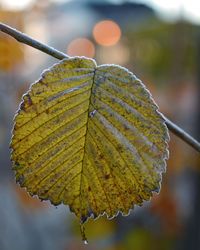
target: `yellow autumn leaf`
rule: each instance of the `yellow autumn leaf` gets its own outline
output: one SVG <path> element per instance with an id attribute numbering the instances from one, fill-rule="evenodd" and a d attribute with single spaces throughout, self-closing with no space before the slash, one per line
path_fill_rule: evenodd
<path id="1" fill-rule="evenodd" d="M 39 80 L 31 86 L 30 90 L 25 95 L 16 116 L 11 145 L 12 151 L 12 159 L 17 181 L 22 187 L 26 187 L 30 195 L 36 195 L 43 200 L 49 199 L 55 205 L 63 203 L 69 206 L 83 224 L 91 216 L 96 217 L 105 213 L 110 218 L 116 216 L 120 210 L 125 216 L 135 204 L 141 205 L 144 200 L 149 200 L 153 191 L 158 192 L 160 187 L 161 175 L 165 170 L 165 161 L 168 156 L 167 146 L 168 132 L 163 119 L 149 93 L 142 83 L 130 72 L 126 69 L 115 65 L 105 65 L 97 66 L 94 60 L 81 57 L 76 57 L 63 60 L 44 72 Z"/>

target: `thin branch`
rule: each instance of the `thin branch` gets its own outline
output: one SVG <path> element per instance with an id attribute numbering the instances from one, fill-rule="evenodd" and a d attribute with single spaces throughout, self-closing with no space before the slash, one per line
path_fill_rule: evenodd
<path id="1" fill-rule="evenodd" d="M 185 131 L 179 127 L 174 123 L 164 116 L 165 122 L 169 130 L 181 139 L 191 146 L 199 152 L 200 152 L 200 143 Z"/>
<path id="2" fill-rule="evenodd" d="M 14 38 L 18 41 L 22 43 L 26 44 L 39 50 L 56 58 L 61 60 L 65 58 L 69 58 L 69 56 L 63 53 L 36 40 L 17 30 L 12 28 L 7 25 L 0 23 L 0 30 L 5 33 L 6 33 Z M 199 152 L 200 152 L 200 143 L 186 132 L 164 116 L 163 116 L 165 120 L 167 126 L 169 130 L 192 147 Z"/>
<path id="3" fill-rule="evenodd" d="M 61 60 L 65 58 L 69 58 L 69 56 L 55 49 L 40 42 L 19 31 L 7 25 L 0 22 L 0 30 L 5 33 L 6 33 L 14 38 L 18 41 L 22 43 L 26 44 L 39 50 L 56 58 Z"/>

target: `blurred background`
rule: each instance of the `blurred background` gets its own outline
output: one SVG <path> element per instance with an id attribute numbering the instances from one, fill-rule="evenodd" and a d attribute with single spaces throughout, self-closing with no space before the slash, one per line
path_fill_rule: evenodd
<path id="1" fill-rule="evenodd" d="M 89 240 L 89 245 L 84 245 L 81 240 L 78 222 L 65 206 L 54 207 L 47 202 L 41 202 L 36 198 L 32 198 L 22 189 L 15 184 L 14 175 L 11 169 L 9 145 L 13 123 L 13 118 L 21 99 L 22 94 L 27 91 L 31 83 L 38 79 L 42 71 L 57 61 L 53 58 L 28 46 L 20 44 L 0 31 L 0 250 L 80 250 L 84 249 L 123 250 L 196 250 L 200 249 L 200 155 L 171 133 L 170 158 L 168 162 L 167 172 L 163 176 L 162 188 L 160 194 L 154 196 L 150 202 L 145 202 L 143 207 L 136 207 L 128 217 L 119 216 L 111 221 L 103 217 L 95 221 L 89 221 L 86 225 L 86 233 Z M 70 55 L 82 55 L 95 58 L 99 64 L 113 63 L 125 66 L 140 78 L 151 92 L 163 113 L 198 139 L 200 139 L 200 17 L 200 0 L 158 0 L 129 1 L 117 0 L 62 0 L 0 0 L 0 20 L 26 33 L 36 39 L 54 47 Z"/>

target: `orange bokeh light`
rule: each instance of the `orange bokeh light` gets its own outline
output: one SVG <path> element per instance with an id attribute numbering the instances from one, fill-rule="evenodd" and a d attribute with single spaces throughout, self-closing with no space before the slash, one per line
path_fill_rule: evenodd
<path id="1" fill-rule="evenodd" d="M 98 22 L 94 27 L 93 31 L 93 35 L 97 43 L 104 46 L 111 46 L 116 44 L 119 40 L 121 36 L 121 30 L 119 26 L 116 22 L 109 20 L 105 20 Z"/>
<path id="2" fill-rule="evenodd" d="M 67 48 L 67 54 L 70 56 L 79 56 L 94 57 L 95 53 L 95 47 L 94 45 L 89 39 L 85 38 L 78 38 L 72 41 L 71 41 Z"/>

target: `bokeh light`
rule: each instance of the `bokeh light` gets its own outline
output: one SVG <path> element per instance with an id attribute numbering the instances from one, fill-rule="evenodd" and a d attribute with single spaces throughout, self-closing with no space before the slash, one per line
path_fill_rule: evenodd
<path id="1" fill-rule="evenodd" d="M 3 6 L 1 7 L 6 9 L 13 10 L 20 10 L 24 9 L 28 7 L 32 4 L 33 4 L 34 0 L 19 0 L 21 1 L 17 0 L 1 0 L 0 2 L 0 6 Z"/>
<path id="2" fill-rule="evenodd" d="M 121 30 L 119 26 L 116 22 L 109 20 L 104 20 L 99 22 L 94 26 L 93 33 L 94 38 L 97 43 L 104 46 L 110 46 L 114 45 L 120 40 L 121 34 Z"/>
<path id="3" fill-rule="evenodd" d="M 94 45 L 89 39 L 85 38 L 78 38 L 76 39 L 71 41 L 67 48 L 67 54 L 70 56 L 79 56 L 94 57 L 95 53 L 95 47 Z"/>

